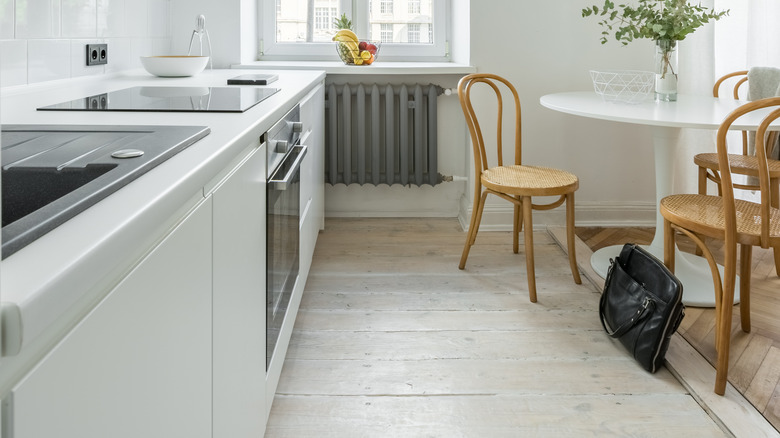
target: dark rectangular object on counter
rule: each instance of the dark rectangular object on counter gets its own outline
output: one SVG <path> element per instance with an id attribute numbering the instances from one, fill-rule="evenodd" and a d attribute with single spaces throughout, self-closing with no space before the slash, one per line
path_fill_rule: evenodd
<path id="1" fill-rule="evenodd" d="M 278 79 L 278 75 L 272 74 L 245 74 L 227 80 L 227 85 L 266 85 L 272 83 Z"/>

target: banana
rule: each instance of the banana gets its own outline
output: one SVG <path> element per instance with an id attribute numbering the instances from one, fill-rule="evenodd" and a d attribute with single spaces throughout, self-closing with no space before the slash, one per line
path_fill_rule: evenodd
<path id="1" fill-rule="evenodd" d="M 358 42 L 358 38 L 356 34 L 352 31 L 349 29 L 340 29 L 333 38 L 333 41 L 343 41 L 342 37 L 346 37 L 348 38 L 356 43 Z"/>

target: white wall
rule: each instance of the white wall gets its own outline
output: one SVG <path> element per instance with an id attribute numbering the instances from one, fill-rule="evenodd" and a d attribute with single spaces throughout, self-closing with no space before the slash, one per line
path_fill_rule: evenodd
<path id="1" fill-rule="evenodd" d="M 256 0 L 172 0 L 172 51 L 177 54 L 186 54 L 195 25 L 197 16 L 204 15 L 213 51 L 213 68 L 228 68 L 233 64 L 254 60 L 256 56 L 257 38 L 257 17 Z M 198 47 L 197 41 L 193 46 L 193 53 Z M 207 48 L 204 48 L 203 55 L 208 54 Z"/>
<path id="2" fill-rule="evenodd" d="M 653 153 L 649 128 L 634 125 L 605 122 L 558 113 L 540 106 L 538 98 L 549 93 L 592 89 L 588 70 L 610 68 L 647 70 L 652 68 L 653 48 L 648 41 L 637 41 L 626 47 L 615 44 L 601 45 L 599 40 L 601 29 L 595 20 L 581 18 L 581 8 L 594 3 L 590 0 L 544 1 L 516 0 L 493 0 L 479 3 L 477 8 L 472 0 L 470 61 L 479 71 L 499 74 L 513 82 L 518 89 L 522 106 L 524 163 L 559 167 L 577 174 L 580 180 L 580 188 L 576 194 L 577 224 L 600 224 L 653 223 L 655 208 Z M 495 198 L 486 208 L 484 224 L 508 224 L 510 204 Z M 563 223 L 563 211 L 535 213 L 535 222 Z M 470 206 L 472 195 L 469 191 L 466 205 Z"/>
<path id="3" fill-rule="evenodd" d="M 158 54 L 167 54 L 170 48 L 170 0 L 1 0 L 0 5 L 0 86 L 6 87 L 74 77 L 105 74 L 122 70 L 141 67 L 139 57 Z M 108 65 L 86 67 L 86 47 L 87 43 L 109 43 Z"/>

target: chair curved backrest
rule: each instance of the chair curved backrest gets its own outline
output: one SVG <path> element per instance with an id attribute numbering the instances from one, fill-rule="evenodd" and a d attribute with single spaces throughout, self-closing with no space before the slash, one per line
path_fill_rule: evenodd
<path id="1" fill-rule="evenodd" d="M 734 85 L 732 95 L 734 99 L 739 99 L 739 93 L 741 86 L 748 82 L 748 70 L 740 70 L 724 75 L 717 80 L 714 85 L 713 90 L 713 96 L 717 98 L 720 93 L 720 88 L 724 82 L 730 78 L 741 76 L 744 76 L 737 81 Z"/>
<path id="2" fill-rule="evenodd" d="M 742 85 L 746 84 L 748 80 L 748 70 L 740 70 L 723 75 L 716 81 L 713 87 L 713 96 L 717 98 L 719 97 L 721 86 L 730 78 L 740 77 L 734 85 L 732 92 L 732 97 L 737 100 L 739 99 L 739 95 Z M 749 155 L 748 136 L 747 131 L 742 131 L 742 155 Z"/>
<path id="3" fill-rule="evenodd" d="M 519 96 L 515 87 L 506 79 L 494 74 L 478 73 L 465 76 L 458 83 L 458 95 L 470 132 L 474 154 L 476 172 L 477 176 L 483 171 L 490 168 L 483 133 L 475 110 L 472 103 L 472 87 L 476 84 L 482 83 L 487 85 L 495 92 L 497 103 L 497 118 L 496 143 L 498 166 L 503 166 L 503 147 L 502 143 L 504 102 L 503 96 L 506 91 L 502 91 L 501 85 L 505 86 L 511 95 L 515 108 L 515 131 L 514 164 L 522 165 L 521 148 L 521 110 Z"/>
<path id="4" fill-rule="evenodd" d="M 734 190 L 728 152 L 727 135 L 731 126 L 741 117 L 749 113 L 765 109 L 770 109 L 755 132 L 756 140 L 756 152 L 758 171 L 758 186 L 761 193 L 760 197 L 761 201 L 760 214 L 761 228 L 760 247 L 769 248 L 770 202 L 770 183 L 768 161 L 766 146 L 767 138 L 774 138 L 774 134 L 768 131 L 769 125 L 780 117 L 780 97 L 774 97 L 754 101 L 741 106 L 735 110 L 724 119 L 717 133 L 717 150 L 721 175 L 721 183 L 725 217 L 726 247 L 729 248 L 736 245 L 736 215 Z"/>

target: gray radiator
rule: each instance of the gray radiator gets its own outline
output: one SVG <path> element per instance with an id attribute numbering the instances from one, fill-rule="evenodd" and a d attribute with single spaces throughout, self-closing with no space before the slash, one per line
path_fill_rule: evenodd
<path id="1" fill-rule="evenodd" d="M 391 85 L 332 85 L 328 87 L 326 98 L 326 136 L 326 182 L 333 184 L 370 184 L 435 185 L 440 182 L 437 167 L 437 96 L 443 92 L 441 88 L 434 85 L 395 86 Z"/>

